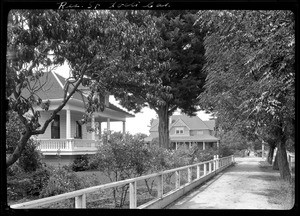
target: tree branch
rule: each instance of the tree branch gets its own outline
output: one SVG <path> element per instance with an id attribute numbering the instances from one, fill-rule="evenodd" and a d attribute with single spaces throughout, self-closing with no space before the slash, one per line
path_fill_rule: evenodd
<path id="1" fill-rule="evenodd" d="M 32 135 L 43 134 L 51 121 L 54 119 L 56 114 L 62 110 L 62 109 L 73 95 L 76 91 L 78 87 L 81 83 L 83 79 L 83 77 L 86 71 L 86 64 L 81 71 L 81 74 L 78 80 L 78 81 L 75 86 L 67 97 L 65 98 L 64 99 L 62 103 L 59 107 L 54 110 L 50 118 L 46 120 L 41 130 L 36 130 L 32 131 Z"/>
<path id="2" fill-rule="evenodd" d="M 176 105 L 168 111 L 169 116 L 170 115 L 179 107 Z"/>

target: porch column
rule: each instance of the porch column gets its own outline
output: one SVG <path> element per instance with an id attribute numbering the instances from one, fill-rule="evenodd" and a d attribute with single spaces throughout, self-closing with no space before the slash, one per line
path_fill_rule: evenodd
<path id="1" fill-rule="evenodd" d="M 189 144 L 189 149 L 191 149 L 192 145 L 190 141 Z"/>
<path id="2" fill-rule="evenodd" d="M 107 127 L 108 139 L 110 139 L 110 118 L 107 118 Z"/>
<path id="3" fill-rule="evenodd" d="M 203 142 L 203 150 L 205 150 L 205 142 Z"/>
<path id="4" fill-rule="evenodd" d="M 91 139 L 94 140 L 95 140 L 95 118 L 93 113 L 92 115 L 91 122 L 91 126 L 93 130 L 91 135 Z"/>
<path id="5" fill-rule="evenodd" d="M 70 109 L 66 109 L 66 139 L 70 139 L 71 137 L 71 116 Z"/>
<path id="6" fill-rule="evenodd" d="M 125 135 L 126 131 L 126 121 L 122 121 L 123 128 L 122 126 L 123 130 L 123 135 Z"/>
<path id="7" fill-rule="evenodd" d="M 177 150 L 178 146 L 177 147 L 178 143 L 176 141 L 175 144 L 175 150 Z"/>
<path id="8" fill-rule="evenodd" d="M 217 147 L 219 150 L 219 139 L 217 142 Z"/>
<path id="9" fill-rule="evenodd" d="M 99 121 L 99 138 L 103 137 L 101 136 L 102 132 L 101 125 L 101 121 Z"/>

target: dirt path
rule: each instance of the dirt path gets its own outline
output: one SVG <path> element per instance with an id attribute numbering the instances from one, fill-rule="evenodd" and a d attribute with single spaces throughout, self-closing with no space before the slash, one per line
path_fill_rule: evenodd
<path id="1" fill-rule="evenodd" d="M 210 181 L 198 188 L 167 208 L 174 209 L 282 209 L 282 205 L 268 202 L 269 196 L 276 188 L 276 181 L 278 178 L 278 173 L 267 171 L 259 167 L 259 162 L 263 159 L 255 157 L 249 157 L 245 158 L 236 158 L 236 165 L 227 169 L 226 171 L 220 173 Z"/>

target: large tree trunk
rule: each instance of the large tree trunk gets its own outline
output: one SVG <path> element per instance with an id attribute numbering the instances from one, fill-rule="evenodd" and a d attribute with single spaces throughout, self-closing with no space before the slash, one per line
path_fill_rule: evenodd
<path id="1" fill-rule="evenodd" d="M 31 132 L 28 130 L 23 134 L 22 134 L 14 151 L 7 159 L 6 157 L 6 166 L 7 168 L 17 161 L 20 157 L 27 143 L 31 136 Z"/>
<path id="2" fill-rule="evenodd" d="M 280 130 L 280 140 L 277 145 L 278 151 L 277 150 L 278 158 L 278 165 L 280 173 L 281 178 L 286 181 L 291 181 L 291 176 L 288 162 L 287 158 L 286 145 L 286 136 L 284 132 L 285 131 Z"/>
<path id="3" fill-rule="evenodd" d="M 157 113 L 159 118 L 159 124 L 158 128 L 159 134 L 159 146 L 162 147 L 169 149 L 170 148 L 169 137 L 169 121 L 168 108 L 170 108 L 166 105 L 159 108 Z"/>
<path id="4" fill-rule="evenodd" d="M 272 162 L 274 154 L 274 149 L 276 148 L 269 146 L 269 150 L 267 158 L 267 162 L 270 164 L 272 164 Z"/>

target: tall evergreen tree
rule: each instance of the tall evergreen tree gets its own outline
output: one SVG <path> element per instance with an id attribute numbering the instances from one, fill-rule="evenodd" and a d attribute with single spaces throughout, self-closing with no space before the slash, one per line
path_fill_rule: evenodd
<path id="1" fill-rule="evenodd" d="M 197 110 L 197 98 L 202 91 L 206 76 L 202 69 L 205 62 L 203 40 L 206 33 L 194 25 L 197 18 L 196 11 L 142 11 L 140 12 L 128 12 L 127 16 L 129 21 L 136 26 L 129 31 L 124 30 L 124 43 L 127 48 L 123 52 L 123 58 L 119 60 L 118 69 L 120 72 L 114 74 L 115 78 L 108 87 L 122 105 L 129 110 L 140 111 L 142 107 L 148 106 L 156 112 L 159 118 L 159 144 L 169 149 L 169 118 L 175 110 L 180 109 L 185 113 L 189 115 L 194 115 Z M 133 33 L 133 29 L 140 34 L 140 38 L 145 40 L 138 40 L 129 39 L 131 34 L 138 35 Z"/>

